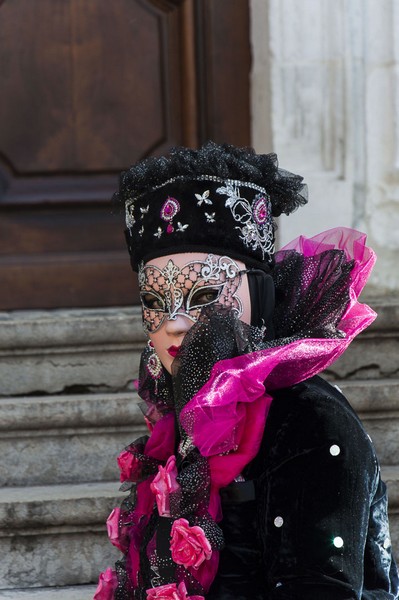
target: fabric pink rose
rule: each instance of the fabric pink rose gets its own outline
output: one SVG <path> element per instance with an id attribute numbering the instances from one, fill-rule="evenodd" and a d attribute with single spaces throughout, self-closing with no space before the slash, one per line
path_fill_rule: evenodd
<path id="1" fill-rule="evenodd" d="M 170 547 L 173 561 L 178 564 L 183 565 L 186 569 L 190 567 L 197 569 L 205 560 L 210 560 L 212 553 L 211 546 L 202 528 L 198 526 L 190 526 L 188 520 L 181 518 L 174 521 L 171 531 L 171 543 Z"/>
<path id="2" fill-rule="evenodd" d="M 160 516 L 170 517 L 170 504 L 169 495 L 180 487 L 176 480 L 177 476 L 176 459 L 174 455 L 171 455 L 168 460 L 165 466 L 166 467 L 158 466 L 158 473 L 151 484 L 151 491 L 155 494 L 158 510 Z"/>
<path id="3" fill-rule="evenodd" d="M 135 455 L 131 452 L 125 450 L 118 456 L 117 460 L 120 471 L 120 480 L 122 483 L 127 480 L 131 482 L 139 466 L 140 462 Z"/>
<path id="4" fill-rule="evenodd" d="M 178 586 L 174 583 L 168 584 L 154 588 L 146 590 L 147 596 L 147 600 L 205 600 L 203 596 L 188 596 L 186 587 L 184 582 L 181 582 Z"/>
<path id="5" fill-rule="evenodd" d="M 124 553 L 128 547 L 128 541 L 126 535 L 123 535 L 123 528 L 122 532 L 119 525 L 121 512 L 120 508 L 114 508 L 110 514 L 107 520 L 106 524 L 107 528 L 108 536 L 112 544 Z"/>
<path id="6" fill-rule="evenodd" d="M 105 571 L 100 574 L 99 579 L 98 586 L 94 595 L 93 600 L 112 600 L 116 589 L 118 584 L 116 573 L 109 566 Z"/>

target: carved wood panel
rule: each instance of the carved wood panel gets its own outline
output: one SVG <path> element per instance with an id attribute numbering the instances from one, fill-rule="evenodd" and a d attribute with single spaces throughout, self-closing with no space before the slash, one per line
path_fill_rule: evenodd
<path id="1" fill-rule="evenodd" d="M 127 0 L 37 0 L 6 0 L 1 7 L 0 17 L 2 79 L 6 94 L 0 94 L 0 150 L 12 170 L 19 174 L 119 171 L 120 167 L 178 141 L 181 135 L 179 119 L 180 84 L 179 80 L 180 60 L 178 49 L 179 36 L 177 11 L 165 12 L 153 7 L 152 3 Z"/>
<path id="2" fill-rule="evenodd" d="M 0 108 L 0 308 L 40 308 L 131 304 L 137 297 L 124 246 L 122 215 L 112 215 L 110 199 L 116 186 L 118 173 L 135 161 L 152 154 L 165 153 L 170 146 L 178 144 L 196 145 L 208 138 L 240 144 L 249 142 L 248 87 L 231 98 L 232 72 L 239 85 L 248 78 L 249 66 L 248 26 L 243 17 L 248 10 L 247 0 L 217 1 L 203 0 L 37 0 L 3 0 L 0 4 L 0 79 L 1 83 Z M 238 56 L 240 66 L 231 66 Z M 223 30 L 222 20 L 230 22 Z M 221 48 L 227 43 L 231 50 Z"/>

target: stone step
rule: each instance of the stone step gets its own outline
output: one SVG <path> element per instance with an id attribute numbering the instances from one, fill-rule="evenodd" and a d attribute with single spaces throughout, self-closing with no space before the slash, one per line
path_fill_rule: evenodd
<path id="1" fill-rule="evenodd" d="M 92 600 L 94 594 L 96 589 L 96 585 L 82 585 L 78 586 L 39 588 L 0 590 L 0 598 L 6 600 Z"/>
<path id="2" fill-rule="evenodd" d="M 121 391 L 132 388 L 132 379 L 137 376 L 140 354 L 146 341 L 142 329 L 140 308 L 136 306 L 131 308 L 80 309 L 43 311 L 17 311 L 0 313 L 0 396 L 65 393 L 83 391 Z M 369 300 L 369 304 L 376 310 L 379 316 L 369 329 L 357 338 L 348 350 L 329 370 L 329 375 L 334 378 L 371 379 L 381 377 L 397 377 L 399 372 L 397 357 L 399 344 L 399 303 L 391 298 Z"/>
<path id="3" fill-rule="evenodd" d="M 357 337 L 344 354 L 328 370 L 329 376 L 338 380 L 347 379 L 371 379 L 399 377 L 399 304 L 398 299 L 392 296 L 381 299 L 371 298 L 361 300 L 370 305 L 377 313 L 377 317 L 370 327 Z"/>
<path id="4" fill-rule="evenodd" d="M 136 391 L 125 393 L 9 398 L 0 398 L 0 486 L 47 485 L 59 483 L 73 483 L 93 481 L 112 481 L 117 474 L 116 457 L 129 442 L 146 433 Z M 353 380 L 339 382 L 339 386 L 361 418 L 374 443 L 381 462 L 388 465 L 397 463 L 399 455 L 399 379 L 384 379 L 380 380 Z"/>
<path id="5" fill-rule="evenodd" d="M 119 391 L 132 388 L 132 379 L 137 376 L 140 354 L 146 342 L 141 323 L 141 310 L 138 306 L 130 308 L 112 308 L 0 312 L 0 396 L 87 391 Z"/>
<path id="6" fill-rule="evenodd" d="M 127 393 L 8 398 L 0 398 L 0 486 L 47 485 L 58 483 L 72 483 L 107 480 L 114 480 L 118 473 L 116 458 L 125 446 L 138 437 L 146 432 L 142 413 L 139 408 L 137 393 Z"/>
<path id="7" fill-rule="evenodd" d="M 120 504 L 122 496 L 118 491 L 119 486 L 117 482 L 14 488 L 2 488 L 0 492 L 0 588 L 12 588 L 45 587 L 53 585 L 63 586 L 96 583 L 100 572 L 113 564 L 120 554 L 110 543 L 107 537 L 105 522 L 112 509 Z"/>
<path id="8" fill-rule="evenodd" d="M 399 379 L 361 380 L 338 381 L 337 385 L 342 391 L 361 419 L 375 446 L 380 463 L 387 465 L 394 465 L 399 463 Z"/>
<path id="9" fill-rule="evenodd" d="M 4 489 L 0 491 L 0 554 L 2 558 L 0 565 L 0 590 L 19 589 L 35 587 L 88 585 L 97 583 L 99 572 L 112 565 L 121 554 L 109 543 L 106 533 L 105 521 L 113 507 L 119 505 L 121 496 L 117 492 L 118 486 L 116 482 L 110 483 Z M 399 555 L 399 466 L 383 466 L 382 475 L 388 486 L 392 543 L 395 553 Z M 51 596 L 44 595 L 43 600 Z M 71 595 L 71 599 L 80 597 Z M 39 593 L 50 593 L 44 590 Z"/>

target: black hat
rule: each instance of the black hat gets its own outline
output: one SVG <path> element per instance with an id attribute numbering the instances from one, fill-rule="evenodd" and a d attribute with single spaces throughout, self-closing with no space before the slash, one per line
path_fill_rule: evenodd
<path id="1" fill-rule="evenodd" d="M 126 213 L 126 236 L 133 270 L 137 271 L 139 264 L 152 258 L 170 254 L 188 252 L 210 252 L 238 259 L 250 265 L 266 268 L 272 263 L 274 251 L 275 218 L 284 212 L 288 214 L 307 202 L 306 187 L 302 182 L 302 177 L 279 169 L 276 154 L 258 155 L 251 149 L 217 144 L 209 142 L 198 150 L 183 148 L 174 148 L 168 157 L 146 159 L 121 174 L 119 191 L 114 195 L 117 201 L 124 204 Z"/>

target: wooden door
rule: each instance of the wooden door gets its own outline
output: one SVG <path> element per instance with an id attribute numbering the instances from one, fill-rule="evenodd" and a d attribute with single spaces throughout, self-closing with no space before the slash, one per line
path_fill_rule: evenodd
<path id="1" fill-rule="evenodd" d="M 150 155 L 165 153 L 170 146 L 182 144 L 195 147 L 207 139 L 245 145 L 249 144 L 249 79 L 250 59 L 247 0 L 0 0 L 0 309 L 124 305 L 137 301 L 137 294 L 124 245 L 122 214 L 113 214 L 110 198 L 116 188 L 118 173 L 134 162 Z"/>

